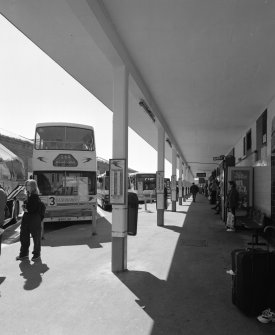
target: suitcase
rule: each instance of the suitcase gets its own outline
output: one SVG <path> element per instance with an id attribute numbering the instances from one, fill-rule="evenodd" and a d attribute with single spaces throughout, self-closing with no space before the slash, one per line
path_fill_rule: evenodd
<path id="1" fill-rule="evenodd" d="M 269 307 L 270 299 L 270 292 L 275 276 L 275 253 L 267 250 L 251 248 L 253 249 L 237 249 L 232 251 L 231 255 L 232 265 L 232 270 L 236 274 L 232 276 L 232 302 L 243 312 L 248 316 L 257 316 L 265 309 Z"/>

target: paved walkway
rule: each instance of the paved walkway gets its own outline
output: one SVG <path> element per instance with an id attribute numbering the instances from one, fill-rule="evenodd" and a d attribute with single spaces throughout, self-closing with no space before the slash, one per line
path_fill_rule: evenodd
<path id="1" fill-rule="evenodd" d="M 218 215 L 214 215 L 206 198 L 200 195 L 195 204 L 188 200 L 181 206 L 177 205 L 177 212 L 165 211 L 165 227 L 156 227 L 156 204 L 149 204 L 146 212 L 143 204 L 139 210 L 138 235 L 128 237 L 128 271 L 116 275 L 111 272 L 111 235 L 110 223 L 103 217 L 98 221 L 98 236 L 90 238 L 90 226 L 86 223 L 46 233 L 46 239 L 42 245 L 42 263 L 18 262 L 14 261 L 19 249 L 19 243 L 12 244 L 2 249 L 0 276 L 0 298 L 1 334 L 10 335 L 24 334 L 33 335 L 107 335 L 172 335 L 176 334 L 191 335 L 207 334 L 205 335 L 275 334 L 275 324 L 262 325 L 254 318 L 246 318 L 231 302 L 231 278 L 225 271 L 231 268 L 230 255 L 231 249 L 244 247 L 249 238 L 247 232 L 227 233 Z"/>

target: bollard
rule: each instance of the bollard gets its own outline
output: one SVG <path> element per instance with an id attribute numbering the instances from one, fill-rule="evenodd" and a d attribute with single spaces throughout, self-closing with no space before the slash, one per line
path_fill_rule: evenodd
<path id="1" fill-rule="evenodd" d="M 139 204 L 137 195 L 134 193 L 129 192 L 128 195 L 128 213 L 127 222 L 128 226 L 127 229 L 128 235 L 133 235 L 134 237 L 137 233 L 137 228 L 138 212 L 138 208 Z"/>

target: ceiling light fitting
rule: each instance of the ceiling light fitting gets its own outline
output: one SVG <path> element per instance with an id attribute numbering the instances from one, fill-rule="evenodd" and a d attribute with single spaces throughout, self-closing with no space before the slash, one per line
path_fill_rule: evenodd
<path id="1" fill-rule="evenodd" d="M 172 148 L 172 144 L 170 140 L 168 139 L 170 138 L 166 138 L 166 142 L 168 143 L 171 148 Z"/>
<path id="2" fill-rule="evenodd" d="M 140 100 L 139 104 L 144 110 L 146 112 L 153 122 L 155 122 L 155 117 L 153 113 L 149 108 L 149 107 L 144 100 Z"/>

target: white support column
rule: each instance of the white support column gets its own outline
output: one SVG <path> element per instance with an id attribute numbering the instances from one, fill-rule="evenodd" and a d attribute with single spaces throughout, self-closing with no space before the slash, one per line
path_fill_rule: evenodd
<path id="1" fill-rule="evenodd" d="M 182 167 L 182 201 L 185 201 L 185 164 L 183 164 Z"/>
<path id="2" fill-rule="evenodd" d="M 186 192 L 187 184 L 187 167 L 185 163 L 184 165 L 183 172 L 184 178 L 183 176 L 184 182 L 183 181 L 184 187 L 184 192 L 183 196 L 185 202 L 186 199 L 187 191 Z"/>
<path id="3" fill-rule="evenodd" d="M 190 168 L 188 165 L 186 171 L 187 185 L 187 193 L 189 197 L 190 191 Z"/>
<path id="4" fill-rule="evenodd" d="M 124 178 L 125 185 L 128 185 L 128 77 L 129 75 L 127 69 L 123 66 L 114 68 L 113 113 L 113 158 L 122 159 L 126 159 L 126 172 Z M 123 271 L 127 269 L 127 225 L 128 203 L 128 192 L 126 187 L 126 205 L 113 205 L 112 208 L 112 271 L 115 272 Z"/>
<path id="5" fill-rule="evenodd" d="M 158 154 L 157 179 L 158 177 L 157 184 L 157 225 L 159 226 L 163 226 L 164 224 L 164 211 L 165 207 L 164 190 L 164 176 L 165 170 L 164 166 L 165 150 L 165 132 L 161 124 L 158 121 Z"/>
<path id="6" fill-rule="evenodd" d="M 176 210 L 176 185 L 172 185 L 175 183 L 173 182 L 174 180 L 176 184 L 176 171 L 177 163 L 176 165 L 177 159 L 177 155 L 176 150 L 173 145 L 172 148 L 172 175 L 171 179 L 172 183 L 171 197 L 172 203 L 172 211 L 175 212 Z"/>
<path id="7" fill-rule="evenodd" d="M 182 205 L 182 196 L 183 198 L 182 190 L 182 183 L 183 167 L 183 163 L 182 158 L 179 158 L 179 162 L 178 160 L 179 165 L 178 170 L 179 168 L 179 177 L 178 181 L 179 195 L 179 205 Z"/>

